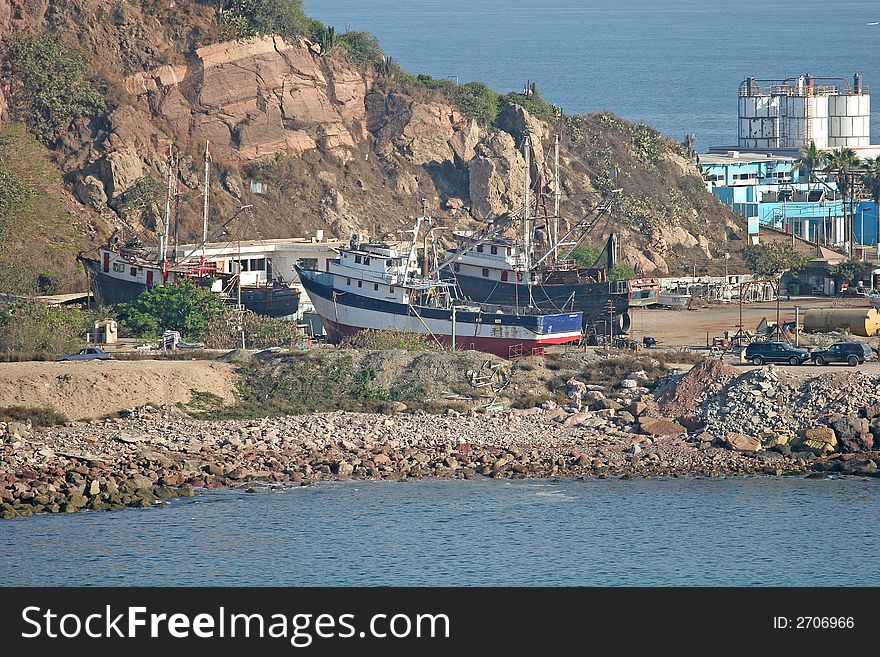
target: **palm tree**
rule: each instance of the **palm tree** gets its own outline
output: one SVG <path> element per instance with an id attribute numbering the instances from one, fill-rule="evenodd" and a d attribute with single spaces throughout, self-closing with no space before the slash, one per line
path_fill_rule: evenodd
<path id="1" fill-rule="evenodd" d="M 801 156 L 795 164 L 794 170 L 806 176 L 808 184 L 812 181 L 815 172 L 821 169 L 824 160 L 822 152 L 816 147 L 815 142 L 811 140 L 810 145 L 800 149 Z"/>
<path id="2" fill-rule="evenodd" d="M 860 160 L 853 149 L 841 147 L 824 154 L 825 170 L 834 175 L 843 202 L 844 220 L 844 226 L 849 246 L 849 257 L 852 258 L 853 252 L 853 240 L 851 214 L 852 216 L 852 199 L 854 195 L 855 179 L 855 170 L 860 166 Z M 849 200 L 850 207 L 846 206 Z"/>
<path id="3" fill-rule="evenodd" d="M 863 164 L 864 168 L 864 172 L 862 175 L 862 182 L 869 192 L 875 205 L 875 211 L 877 211 L 878 223 L 878 249 L 880 249 L 880 154 L 876 157 L 866 159 Z"/>

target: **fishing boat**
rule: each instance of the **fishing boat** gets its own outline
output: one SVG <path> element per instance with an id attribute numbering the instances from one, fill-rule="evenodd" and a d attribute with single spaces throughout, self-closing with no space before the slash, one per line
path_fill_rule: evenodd
<path id="1" fill-rule="evenodd" d="M 691 297 L 690 293 L 682 293 L 666 291 L 660 291 L 655 305 L 657 305 L 673 309 L 681 309 L 686 307 L 690 301 Z"/>
<path id="2" fill-rule="evenodd" d="M 424 273 L 418 262 L 417 237 L 423 224 L 431 219 L 423 216 L 417 220 L 409 250 L 385 242 L 368 240 L 353 235 L 348 246 L 338 248 L 339 258 L 328 262 L 328 272 L 297 266 L 296 271 L 331 341 L 337 342 L 344 337 L 366 330 L 395 330 L 426 334 L 441 345 L 488 352 L 505 358 L 543 353 L 547 346 L 577 341 L 581 338 L 582 313 L 578 311 L 547 313 L 538 310 L 462 301 L 453 282 L 442 280 L 438 271 Z"/>
<path id="3" fill-rule="evenodd" d="M 169 149 L 169 157 L 164 226 L 158 249 L 150 249 L 133 242 L 124 242 L 115 231 L 106 244 L 97 249 L 97 258 L 81 254 L 77 257 L 86 270 L 92 291 L 99 306 L 133 302 L 142 292 L 157 286 L 169 285 L 186 279 L 206 287 L 256 314 L 279 318 L 294 315 L 298 310 L 300 291 L 271 274 L 271 262 L 264 257 L 262 270 L 255 270 L 248 266 L 254 259 L 232 261 L 232 271 L 221 270 L 216 262 L 206 258 L 204 249 L 208 241 L 208 194 L 210 179 L 210 152 L 206 143 L 203 230 L 203 242 L 188 253 L 178 254 L 178 249 L 170 245 L 171 208 L 177 195 L 173 150 Z M 234 218 L 225 222 L 224 227 L 232 222 Z"/>
<path id="4" fill-rule="evenodd" d="M 606 273 L 615 264 L 616 238 L 611 238 L 605 252 L 609 255 L 606 267 L 584 267 L 573 261 L 572 254 L 592 230 L 610 211 L 621 190 L 606 191 L 587 215 L 562 234 L 559 227 L 559 192 L 554 193 L 555 211 L 552 216 L 547 209 L 540 173 L 533 173 L 530 162 L 535 158 L 528 138 L 523 147 L 525 166 L 524 204 L 522 213 L 499 217 L 477 231 L 460 231 L 452 234 L 456 244 L 447 250 L 447 258 L 443 265 L 443 278 L 456 283 L 464 296 L 476 302 L 535 308 L 546 312 L 581 311 L 585 329 L 602 333 L 618 333 L 630 329 L 629 307 L 648 305 L 655 302 L 659 286 L 656 279 L 637 279 L 633 281 L 611 281 Z M 557 186 L 559 179 L 558 162 L 559 142 L 556 138 Z M 536 199 L 533 208 L 529 197 Z"/>

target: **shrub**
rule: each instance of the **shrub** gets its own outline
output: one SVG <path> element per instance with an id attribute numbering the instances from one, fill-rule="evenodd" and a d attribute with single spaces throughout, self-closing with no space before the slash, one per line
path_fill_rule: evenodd
<path id="1" fill-rule="evenodd" d="M 545 101 L 537 90 L 533 90 L 530 94 L 510 93 L 504 96 L 504 100 L 512 104 L 522 107 L 534 117 L 538 119 L 553 123 L 562 118 L 561 108 L 550 104 Z"/>
<path id="2" fill-rule="evenodd" d="M 458 105 L 463 114 L 478 121 L 481 125 L 488 126 L 494 125 L 498 117 L 501 100 L 501 95 L 484 84 L 477 82 L 472 82 L 462 85 L 451 85 L 446 88 L 446 94 L 450 101 Z"/>
<path id="3" fill-rule="evenodd" d="M 589 268 L 599 266 L 601 266 L 601 257 L 604 250 L 596 246 L 590 245 L 584 245 L 572 250 L 571 257 L 579 267 Z"/>
<path id="4" fill-rule="evenodd" d="M 155 206 L 163 201 L 166 193 L 165 186 L 154 178 L 150 176 L 145 176 L 140 178 L 127 190 L 121 196 L 119 202 L 119 209 L 125 216 L 140 220 L 146 212 L 155 212 Z"/>
<path id="5" fill-rule="evenodd" d="M 175 284 L 155 287 L 143 293 L 133 302 L 119 305 L 120 316 L 126 327 L 135 337 L 149 338 L 158 336 L 166 330 L 178 330 L 189 339 L 198 339 L 203 335 L 212 321 L 223 314 L 223 299 L 206 288 L 200 287 L 186 280 Z"/>
<path id="6" fill-rule="evenodd" d="M 53 409 L 44 407 L 11 406 L 0 408 L 0 421 L 5 422 L 28 422 L 35 427 L 44 427 L 62 425 L 67 424 L 69 421 L 67 417 Z"/>
<path id="7" fill-rule="evenodd" d="M 9 54 L 10 67 L 13 77 L 20 86 L 20 92 L 13 93 L 13 98 L 21 102 L 26 125 L 44 144 L 52 144 L 75 120 L 101 115 L 106 109 L 106 101 L 96 85 L 89 79 L 90 67 L 85 58 L 63 45 L 54 36 L 47 34 L 37 35 L 19 34 L 14 37 Z"/>
<path id="8" fill-rule="evenodd" d="M 244 331 L 246 348 L 255 349 L 263 349 L 273 347 L 295 348 L 303 342 L 304 336 L 294 322 L 248 313 L 241 316 L 234 314 L 224 314 L 211 320 L 205 333 L 205 344 L 207 348 L 230 349 L 241 347 L 241 326 Z"/>
<path id="9" fill-rule="evenodd" d="M 20 301 L 10 305 L 8 309 L 0 313 L 0 352 L 18 352 L 31 354 L 48 353 L 58 354 L 70 351 L 79 345 L 90 326 L 93 316 L 76 309 L 66 309 L 56 308 L 34 301 Z"/>
<path id="10" fill-rule="evenodd" d="M 336 45 L 342 48 L 349 60 L 359 65 L 364 65 L 376 63 L 385 56 L 375 36 L 367 32 L 363 32 L 349 31 L 336 38 Z"/>
<path id="11" fill-rule="evenodd" d="M 631 265 L 624 263 L 618 263 L 608 271 L 608 279 L 614 281 L 620 281 L 632 279 L 635 275 L 634 269 Z"/>
<path id="12" fill-rule="evenodd" d="M 307 18 L 302 8 L 300 0 L 220 0 L 220 23 L 226 37 L 245 38 L 261 35 L 278 35 L 289 38 L 304 36 L 313 36 L 313 32 L 317 31 L 317 22 Z"/>

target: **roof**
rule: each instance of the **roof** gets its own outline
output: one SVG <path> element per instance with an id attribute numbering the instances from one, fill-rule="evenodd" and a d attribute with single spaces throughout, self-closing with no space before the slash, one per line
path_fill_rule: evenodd
<path id="1" fill-rule="evenodd" d="M 745 152 L 735 149 L 724 152 L 712 152 L 705 154 L 701 154 L 699 161 L 700 165 L 709 165 L 746 164 L 778 161 L 791 162 L 799 160 L 794 156 L 770 152 L 766 153 Z"/>

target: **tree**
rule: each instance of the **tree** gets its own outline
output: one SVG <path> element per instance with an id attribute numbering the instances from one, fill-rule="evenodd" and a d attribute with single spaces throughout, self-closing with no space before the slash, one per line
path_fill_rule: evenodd
<path id="1" fill-rule="evenodd" d="M 870 279 L 873 268 L 872 264 L 865 261 L 854 259 L 850 259 L 828 267 L 829 274 L 837 281 L 839 287 L 841 284 L 856 284 L 860 281 L 866 281 Z"/>
<path id="2" fill-rule="evenodd" d="M 574 260 L 578 267 L 587 268 L 596 267 L 603 253 L 603 249 L 590 245 L 576 247 L 569 256 Z"/>
<path id="3" fill-rule="evenodd" d="M 813 258 L 799 253 L 787 243 L 780 242 L 769 244 L 755 244 L 745 247 L 740 253 L 742 260 L 750 271 L 759 276 L 778 278 L 787 271 L 798 272 Z"/>
<path id="4" fill-rule="evenodd" d="M 67 309 L 57 308 L 34 301 L 17 301 L 0 313 L 0 351 L 25 353 L 33 355 L 41 353 L 58 354 L 72 350 L 80 344 L 94 317 L 77 309 Z"/>
<path id="5" fill-rule="evenodd" d="M 223 314 L 223 302 L 220 296 L 203 287 L 199 287 L 189 281 L 183 281 L 175 284 L 155 287 L 139 295 L 135 301 L 119 306 L 120 317 L 131 332 L 137 337 L 155 337 L 162 334 L 165 330 L 179 330 L 188 338 L 199 338 L 204 334 L 212 320 Z"/>
<path id="6" fill-rule="evenodd" d="M 854 150 L 849 148 L 840 147 L 824 155 L 826 170 L 834 175 L 843 203 L 845 232 L 849 246 L 849 254 L 852 258 L 853 248 L 852 203 L 855 190 L 855 170 L 859 167 L 860 161 Z"/>
<path id="7" fill-rule="evenodd" d="M 635 275 L 635 270 L 631 265 L 624 263 L 618 263 L 608 271 L 608 279 L 614 281 L 620 281 L 632 279 Z"/>
<path id="8" fill-rule="evenodd" d="M 808 184 L 812 182 L 814 176 L 817 171 L 821 170 L 824 161 L 824 157 L 821 151 L 816 147 L 815 142 L 811 140 L 809 146 L 800 149 L 801 156 L 797 161 L 793 169 L 804 175 L 807 179 Z"/>

